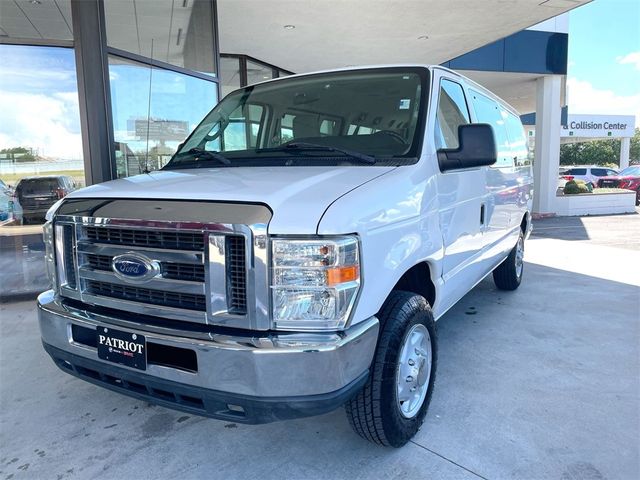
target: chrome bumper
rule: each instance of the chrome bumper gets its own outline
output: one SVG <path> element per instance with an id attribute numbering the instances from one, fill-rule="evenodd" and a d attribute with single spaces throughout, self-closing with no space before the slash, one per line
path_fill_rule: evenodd
<path id="1" fill-rule="evenodd" d="M 379 324 L 378 319 L 373 317 L 339 333 L 308 334 L 286 333 L 261 336 L 236 336 L 213 333 L 195 333 L 154 326 L 74 308 L 57 300 L 52 290 L 38 296 L 38 313 L 42 339 L 45 344 L 72 355 L 96 362 L 110 368 L 116 367 L 125 373 L 138 374 L 201 389 L 254 397 L 297 397 L 327 394 L 339 390 L 360 378 L 368 371 L 376 346 Z M 72 334 L 72 324 L 91 329 L 106 326 L 145 335 L 146 341 L 196 351 L 198 372 L 192 372 L 149 363 L 145 372 L 99 359 L 95 348 L 76 342 Z"/>

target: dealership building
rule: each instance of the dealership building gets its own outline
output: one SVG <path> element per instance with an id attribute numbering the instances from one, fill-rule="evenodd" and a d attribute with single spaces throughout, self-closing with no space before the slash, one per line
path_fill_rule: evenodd
<path id="1" fill-rule="evenodd" d="M 565 111 L 569 12 L 588 0 L 450 1 L 353 0 L 345 3 L 325 0 L 0 0 L 0 56 L 11 65 L 16 81 L 2 80 L 4 108 L 12 112 L 23 111 L 44 119 L 55 114 L 80 133 L 81 143 L 66 162 L 46 161 L 49 152 L 37 152 L 36 161 L 16 163 L 14 158 L 0 157 L 0 176 L 15 181 L 22 175 L 40 175 L 66 168 L 78 183 L 87 185 L 161 168 L 200 120 L 225 94 L 241 86 L 298 73 L 360 65 L 391 64 L 440 64 L 461 72 L 500 96 L 530 120 L 529 136 L 535 139 L 534 171 L 536 186 L 534 213 L 554 214 L 561 142 L 586 137 L 588 129 L 603 137 L 623 137 L 621 165 L 628 163 L 629 138 L 633 133 L 633 118 L 576 121 Z M 29 235 L 2 228 L 1 264 L 22 265 L 22 279 L 9 289 L 16 293 L 26 285 L 40 290 L 42 278 L 14 258 L 29 250 Z M 44 101 L 47 92 L 59 88 L 53 102 Z"/>

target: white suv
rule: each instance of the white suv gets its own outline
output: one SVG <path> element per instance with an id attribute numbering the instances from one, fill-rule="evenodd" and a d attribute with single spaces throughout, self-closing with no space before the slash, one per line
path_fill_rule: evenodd
<path id="1" fill-rule="evenodd" d="M 599 166 L 571 166 L 561 174 L 561 180 L 564 180 L 562 187 L 567 181 L 574 180 L 582 180 L 586 183 L 590 183 L 595 187 L 597 186 L 598 178 L 608 176 L 617 175 L 618 171 L 610 168 Z"/>

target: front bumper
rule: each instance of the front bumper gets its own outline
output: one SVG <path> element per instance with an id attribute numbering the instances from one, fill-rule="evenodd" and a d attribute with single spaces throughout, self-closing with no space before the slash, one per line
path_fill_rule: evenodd
<path id="1" fill-rule="evenodd" d="M 251 335 L 192 332 L 148 325 L 118 317 L 72 307 L 57 299 L 51 290 L 38 297 L 38 313 L 43 344 L 58 366 L 68 373 L 119 392 L 155 403 L 196 414 L 247 423 L 263 423 L 282 419 L 321 414 L 332 410 L 345 402 L 360 389 L 366 380 L 377 342 L 379 321 L 373 317 L 342 332 L 322 334 L 270 333 Z M 147 342 L 196 352 L 197 371 L 187 371 L 149 361 L 145 372 L 99 359 L 96 349 L 74 338 L 74 330 L 78 328 L 95 330 L 98 326 L 110 326 L 120 330 L 144 334 Z"/>

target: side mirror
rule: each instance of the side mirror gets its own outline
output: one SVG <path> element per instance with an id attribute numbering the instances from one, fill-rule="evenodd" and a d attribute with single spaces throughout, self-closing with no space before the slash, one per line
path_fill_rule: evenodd
<path id="1" fill-rule="evenodd" d="M 449 170 L 470 168 L 491 165 L 497 162 L 497 156 L 496 145 L 492 127 L 488 124 L 467 124 L 458 126 L 458 132 L 459 146 L 455 149 L 440 149 L 437 153 L 440 170 L 444 172 Z"/>

